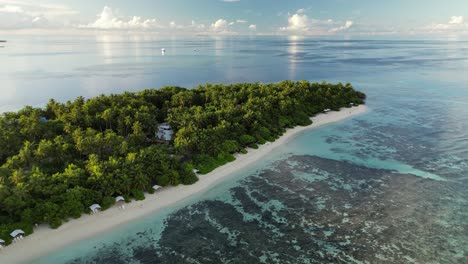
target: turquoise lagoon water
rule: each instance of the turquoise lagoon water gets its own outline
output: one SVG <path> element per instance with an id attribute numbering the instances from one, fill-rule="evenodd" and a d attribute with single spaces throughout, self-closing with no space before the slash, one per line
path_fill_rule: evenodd
<path id="1" fill-rule="evenodd" d="M 342 82 L 350 82 L 368 95 L 369 112 L 355 118 L 302 133 L 257 164 L 240 172 L 206 192 L 140 220 L 89 240 L 77 243 L 38 260 L 33 263 L 468 263 L 468 74 L 468 42 L 450 41 L 335 39 L 328 40 L 291 37 L 201 37 L 189 39 L 178 38 L 161 40 L 151 37 L 100 37 L 12 38 L 0 52 L 0 58 L 12 67 L 0 69 L 2 86 L 1 111 L 15 110 L 25 104 L 42 105 L 51 97 L 64 101 L 79 95 L 89 96 L 167 85 L 195 86 L 200 83 L 213 82 L 225 83 L 249 81 L 275 82 L 283 79 Z M 167 50 L 165 57 L 160 52 L 161 47 Z"/>

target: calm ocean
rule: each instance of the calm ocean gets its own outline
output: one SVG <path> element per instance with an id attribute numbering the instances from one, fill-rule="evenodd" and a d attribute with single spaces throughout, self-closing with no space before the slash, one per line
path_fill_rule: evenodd
<path id="1" fill-rule="evenodd" d="M 276 82 L 284 79 L 339 82 L 348 82 L 368 95 L 369 112 L 356 118 L 303 133 L 253 167 L 248 168 L 209 191 L 107 234 L 71 246 L 34 262 L 51 264 L 56 263 L 468 263 L 468 41 L 414 41 L 390 40 L 328 40 L 291 37 L 204 37 L 163 39 L 144 36 L 120 37 L 103 35 L 95 37 L 11 37 L 0 51 L 0 112 L 20 109 L 24 105 L 42 106 L 52 97 L 60 101 L 70 100 L 80 95 L 84 97 L 172 85 L 191 87 L 204 83 L 261 82 Z M 161 55 L 161 47 L 166 49 L 165 55 Z"/>

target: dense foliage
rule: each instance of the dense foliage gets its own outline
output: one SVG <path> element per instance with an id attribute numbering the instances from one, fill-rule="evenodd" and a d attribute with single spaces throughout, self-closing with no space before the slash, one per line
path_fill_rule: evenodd
<path id="1" fill-rule="evenodd" d="M 328 108 L 337 110 L 341 107 L 364 103 L 365 95 L 353 89 L 350 85 L 285 81 L 277 84 L 248 83 L 228 85 L 204 85 L 191 90 L 178 87 L 167 87 L 157 90 L 145 90 L 141 92 L 97 97 L 86 100 L 81 97 L 63 104 L 50 99 L 45 108 L 26 107 L 15 113 L 4 113 L 0 120 L 0 210 L 0 238 L 10 241 L 9 233 L 18 227 L 31 234 L 34 223 L 49 223 L 54 229 L 71 217 L 78 218 L 92 203 L 100 203 L 104 209 L 112 206 L 115 195 L 121 195 L 128 199 L 144 199 L 143 191 L 150 191 L 154 183 L 162 186 L 194 183 L 198 179 L 192 171 L 195 167 L 202 173 L 206 173 L 223 164 L 234 160 L 233 153 L 244 152 L 246 147 L 253 147 L 278 138 L 287 128 L 311 123 L 309 117 Z M 176 133 L 173 143 L 163 144 L 156 141 L 154 136 L 158 126 L 161 122 L 168 122 Z"/>

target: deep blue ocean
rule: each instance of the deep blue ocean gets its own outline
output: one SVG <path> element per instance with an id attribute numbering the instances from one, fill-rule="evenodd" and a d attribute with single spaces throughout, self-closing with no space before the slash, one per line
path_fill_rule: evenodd
<path id="1" fill-rule="evenodd" d="M 260 162 L 238 173 L 210 190 L 136 222 L 95 238 L 69 246 L 34 263 L 348 263 L 468 263 L 468 42 L 452 40 L 440 41 L 388 39 L 382 40 L 352 39 L 323 39 L 292 37 L 201 37 L 162 39 L 142 35 L 124 37 L 100 35 L 75 37 L 38 37 L 12 36 L 0 49 L 0 92 L 0 112 L 20 109 L 24 105 L 42 106 L 52 97 L 60 101 L 70 100 L 81 95 L 85 97 L 173 85 L 192 87 L 203 83 L 275 82 L 287 79 L 352 83 L 355 88 L 368 94 L 368 112 L 355 118 L 303 133 Z"/>

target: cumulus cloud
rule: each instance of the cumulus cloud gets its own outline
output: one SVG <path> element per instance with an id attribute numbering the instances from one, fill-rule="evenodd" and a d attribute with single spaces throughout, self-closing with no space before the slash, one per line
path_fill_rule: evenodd
<path id="1" fill-rule="evenodd" d="M 257 29 L 257 26 L 255 24 L 251 24 L 250 26 L 249 24 L 249 30 L 254 31 L 258 30 Z"/>
<path id="2" fill-rule="evenodd" d="M 120 16 L 117 10 L 110 8 L 112 7 L 105 6 L 94 22 L 87 24 L 78 26 L 79 28 L 86 29 L 120 30 L 138 30 L 162 33 L 179 34 L 192 34 L 196 33 L 213 34 L 235 34 L 235 32 L 231 31 L 231 27 L 238 22 L 236 21 L 230 22 L 221 18 L 208 25 L 202 23 L 198 23 L 193 19 L 190 24 L 179 24 L 175 21 L 173 21 L 162 23 L 154 19 L 144 19 L 138 16 L 126 17 Z"/>
<path id="3" fill-rule="evenodd" d="M 302 35 L 326 35 L 333 34 L 347 30 L 353 26 L 354 22 L 352 21 L 341 22 L 330 19 L 325 20 L 321 20 L 310 18 L 305 14 L 304 15 L 305 9 L 299 9 L 296 13 L 288 16 L 288 25 L 284 27 L 280 27 L 279 29 L 281 32 L 285 32 L 289 34 Z"/>
<path id="4" fill-rule="evenodd" d="M 308 31 L 309 27 L 308 26 L 309 20 L 307 16 L 308 15 L 295 14 L 293 15 L 288 17 L 288 26 L 286 27 L 282 27 L 281 30 L 288 31 L 300 32 L 304 32 Z"/>
<path id="5" fill-rule="evenodd" d="M 157 24 L 156 19 L 144 19 L 138 16 L 134 16 L 129 19 L 122 18 L 118 16 L 116 11 L 106 5 L 98 16 L 97 20 L 92 23 L 85 25 L 78 26 L 82 28 L 103 29 L 133 29 L 142 30 L 153 29 L 157 28 Z M 173 22 L 172 21 L 170 25 L 171 27 Z"/>
<path id="6" fill-rule="evenodd" d="M 0 0 L 0 29 L 13 29 L 36 28 L 57 27 L 65 25 L 63 18 L 78 14 L 79 13 L 63 5 L 39 4 L 32 2 L 13 0 Z M 58 21 L 59 17 L 61 19 L 60 24 Z"/>
<path id="7" fill-rule="evenodd" d="M 449 22 L 449 24 L 455 25 L 459 25 L 464 23 L 464 17 L 462 16 L 452 16 Z"/>
<path id="8" fill-rule="evenodd" d="M 6 6 L 0 7 L 0 29 L 15 29 L 32 28 L 36 28 L 47 27 L 49 23 L 47 19 L 43 15 L 37 14 L 39 15 L 34 15 L 26 11 L 20 6 L 4 5 Z"/>
<path id="9" fill-rule="evenodd" d="M 339 27 L 337 27 L 330 29 L 330 32 L 336 32 L 343 31 L 348 29 L 354 24 L 353 21 L 346 21 L 345 24 Z"/>
<path id="10" fill-rule="evenodd" d="M 239 19 L 235 21 L 237 22 L 235 23 L 243 24 L 247 23 L 247 20 Z"/>
<path id="11" fill-rule="evenodd" d="M 431 33 L 468 33 L 468 22 L 465 22 L 464 17 L 462 16 L 452 16 L 447 23 L 432 24 L 426 27 L 427 30 Z"/>
<path id="12" fill-rule="evenodd" d="M 228 31 L 228 27 L 229 25 L 227 21 L 223 19 L 218 19 L 218 20 L 211 24 L 210 29 L 214 32 L 223 33 L 221 32 L 226 32 Z"/>

